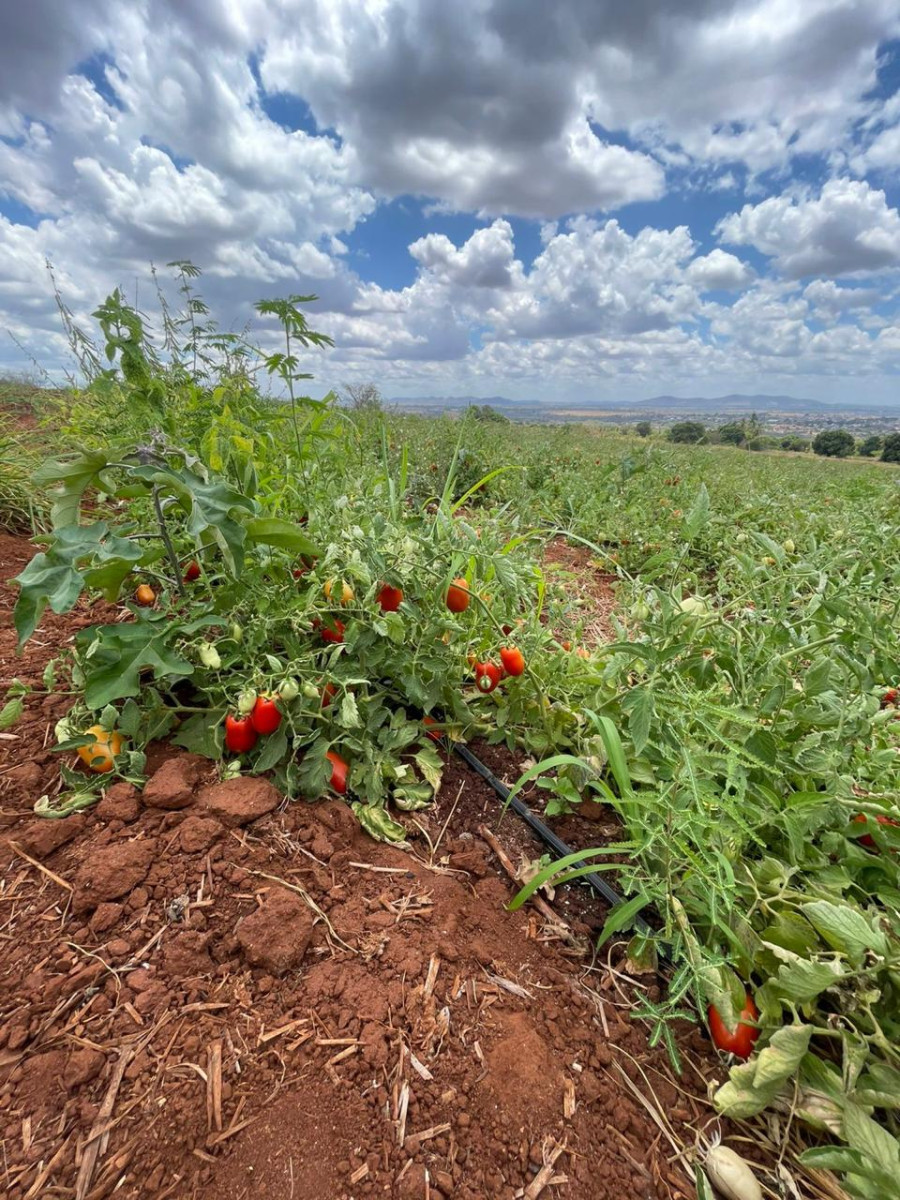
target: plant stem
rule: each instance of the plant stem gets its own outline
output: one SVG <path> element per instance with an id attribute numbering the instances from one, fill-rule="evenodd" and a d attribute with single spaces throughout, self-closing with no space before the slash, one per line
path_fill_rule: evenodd
<path id="1" fill-rule="evenodd" d="M 185 589 L 180 570 L 178 558 L 167 527 L 160 500 L 158 485 L 153 486 L 153 503 L 162 538 L 164 542 L 168 559 L 171 567 L 176 588 L 181 596 L 185 595 Z"/>

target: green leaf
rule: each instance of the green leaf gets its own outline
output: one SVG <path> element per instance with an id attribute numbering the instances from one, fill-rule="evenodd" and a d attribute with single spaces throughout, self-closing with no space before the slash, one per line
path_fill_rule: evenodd
<path id="1" fill-rule="evenodd" d="M 635 916 L 639 913 L 651 902 L 649 897 L 640 893 L 612 907 L 597 940 L 597 947 L 602 946 L 613 934 L 630 927 L 633 923 Z"/>
<path id="2" fill-rule="evenodd" d="M 397 807 L 403 811 L 419 811 L 430 806 L 434 798 L 434 792 L 429 784 L 420 782 L 396 786 L 393 791 L 392 797 Z"/>
<path id="3" fill-rule="evenodd" d="M 775 989 L 777 995 L 795 1004 L 805 1004 L 813 1000 L 829 987 L 833 986 L 844 976 L 844 970 L 839 961 L 812 962 L 802 959 L 795 962 L 780 965 L 776 977 L 770 981 L 770 987 Z"/>
<path id="4" fill-rule="evenodd" d="M 258 774 L 273 768 L 287 755 L 289 747 L 287 726 L 283 721 L 275 731 L 264 739 L 262 748 L 253 765 L 253 773 Z"/>
<path id="5" fill-rule="evenodd" d="M 54 530 L 77 523 L 81 498 L 84 492 L 108 463 L 116 458 L 109 458 L 114 451 L 98 450 L 85 453 L 68 460 L 47 460 L 34 474 L 34 482 L 41 488 L 51 487 L 52 500 L 51 521 Z"/>
<path id="6" fill-rule="evenodd" d="M 338 723 L 342 725 L 345 729 L 355 729 L 360 727 L 361 723 L 358 707 L 355 697 L 351 691 L 345 691 L 341 699 L 340 712 L 338 718 Z"/>
<path id="7" fill-rule="evenodd" d="M 152 671 L 156 679 L 168 676 L 184 677 L 193 675 L 194 666 L 167 643 L 181 632 L 164 615 L 145 616 L 135 622 L 96 627 L 82 631 L 76 637 L 76 645 L 82 653 L 85 682 L 85 702 L 90 709 L 98 709 L 116 700 L 141 694 L 141 671 Z"/>
<path id="8" fill-rule="evenodd" d="M 24 704 L 21 697 L 14 697 L 6 702 L 6 703 L 0 711 L 0 731 L 5 731 L 12 727 L 21 717 L 24 711 Z"/>
<path id="9" fill-rule="evenodd" d="M 83 576 L 70 565 L 41 552 L 34 556 L 22 572 L 12 582 L 19 584 L 20 592 L 14 611 L 14 621 L 20 648 L 33 634 L 47 605 L 58 615 L 70 611 L 77 601 L 84 585 Z"/>
<path id="10" fill-rule="evenodd" d="M 864 1163 L 859 1174 L 883 1186 L 893 1187 L 895 1196 L 900 1185 L 900 1142 L 855 1104 L 847 1103 L 844 1110 L 843 1134 L 851 1149 L 858 1151 Z"/>
<path id="11" fill-rule="evenodd" d="M 861 967 L 868 951 L 883 956 L 887 954 L 887 943 L 884 933 L 870 923 L 860 911 L 845 904 L 841 905 L 822 900 L 801 905 L 801 910 L 827 944 L 847 957 L 854 967 Z"/>
<path id="12" fill-rule="evenodd" d="M 900 1070 L 885 1063 L 872 1062 L 859 1080 L 855 1096 L 859 1103 L 866 1106 L 896 1110 L 900 1109 Z"/>
<path id="13" fill-rule="evenodd" d="M 807 1052 L 813 1027 L 805 1025 L 790 1025 L 776 1031 L 768 1044 L 755 1059 L 731 1068 L 728 1081 L 719 1088 L 714 1097 L 716 1108 L 724 1115 L 736 1118 L 745 1118 L 759 1113 L 773 1101 L 796 1071 Z"/>
<path id="14" fill-rule="evenodd" d="M 245 525 L 247 540 L 253 543 L 269 545 L 289 551 L 296 554 L 302 554 L 318 557 L 321 553 L 320 548 L 312 542 L 299 524 L 275 517 L 255 517 L 248 520 Z"/>
<path id="15" fill-rule="evenodd" d="M 699 491 L 691 511 L 684 520 L 684 534 L 688 541 L 693 540 L 696 536 L 708 522 L 710 513 L 710 506 L 709 495 L 705 483 L 701 483 Z"/>
<path id="16" fill-rule="evenodd" d="M 811 1036 L 814 1031 L 811 1025 L 793 1024 L 782 1027 L 774 1033 L 769 1043 L 757 1056 L 755 1062 L 756 1069 L 752 1085 L 758 1090 L 775 1088 L 794 1075 L 808 1049 Z"/>
<path id="17" fill-rule="evenodd" d="M 384 808 L 355 801 L 350 804 L 353 811 L 365 832 L 375 839 L 381 841 L 397 843 L 407 840 L 405 827 L 392 819 Z"/>
<path id="18" fill-rule="evenodd" d="M 223 727 L 220 713 L 205 712 L 192 715 L 181 724 L 177 732 L 171 739 L 173 743 L 201 756 L 212 759 L 221 758 L 223 743 Z"/>
<path id="19" fill-rule="evenodd" d="M 414 760 L 424 778 L 431 788 L 433 793 L 437 793 L 441 783 L 443 771 L 443 762 L 440 755 L 432 745 L 422 747 L 416 754 Z"/>
<path id="20" fill-rule="evenodd" d="M 647 687 L 634 687 L 629 693 L 623 706 L 629 713 L 628 730 L 633 743 L 635 755 L 641 755 L 647 744 L 654 715 L 654 707 L 653 694 Z"/>

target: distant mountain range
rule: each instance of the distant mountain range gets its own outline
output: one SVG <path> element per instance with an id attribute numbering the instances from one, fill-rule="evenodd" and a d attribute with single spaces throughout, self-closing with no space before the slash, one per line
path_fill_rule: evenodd
<path id="1" fill-rule="evenodd" d="M 810 399 L 802 399 L 784 395 L 740 394 L 730 394 L 725 396 L 713 398 L 686 398 L 664 395 L 630 404 L 625 407 L 658 411 L 672 410 L 676 411 L 721 413 L 726 412 L 785 412 L 802 413 L 840 410 L 838 406 Z"/>
<path id="2" fill-rule="evenodd" d="M 398 397 L 389 402 L 400 408 L 414 411 L 459 410 L 471 405 L 489 405 L 499 410 L 521 415 L 562 413 L 573 414 L 632 412 L 650 413 L 679 412 L 695 414 L 782 413 L 790 414 L 855 412 L 884 413 L 897 412 L 894 408 L 861 404 L 838 404 L 783 395 L 749 394 L 736 393 L 712 398 L 663 395 L 639 401 L 575 401 L 568 403 L 513 399 L 501 396 L 446 396 Z"/>

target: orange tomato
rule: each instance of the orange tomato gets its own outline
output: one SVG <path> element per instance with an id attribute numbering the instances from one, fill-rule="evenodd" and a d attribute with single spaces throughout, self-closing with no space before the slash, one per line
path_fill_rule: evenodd
<path id="1" fill-rule="evenodd" d="M 134 595 L 136 603 L 147 608 L 155 603 L 156 595 L 152 587 L 147 584 L 142 584 L 137 587 Z"/>
<path id="2" fill-rule="evenodd" d="M 94 737 L 94 742 L 88 745 L 78 747 L 77 752 L 78 756 L 89 769 L 97 773 L 107 772 L 113 769 L 115 757 L 121 752 L 124 739 L 118 731 L 109 731 L 98 725 L 94 725 L 84 732 Z"/>

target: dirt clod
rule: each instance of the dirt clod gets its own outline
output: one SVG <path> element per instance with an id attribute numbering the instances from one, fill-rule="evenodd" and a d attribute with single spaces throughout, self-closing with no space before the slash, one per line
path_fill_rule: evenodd
<path id="1" fill-rule="evenodd" d="M 94 908 L 101 902 L 115 900 L 125 895 L 145 878 L 153 860 L 156 848 L 156 838 L 139 841 L 118 843 L 95 852 L 82 864 L 75 878 L 74 910 L 79 913 Z"/>
<path id="2" fill-rule="evenodd" d="M 201 812 L 217 817 L 224 825 L 230 828 L 245 825 L 273 811 L 281 801 L 281 795 L 267 779 L 239 777 L 206 787 L 199 793 L 198 804 Z"/>
<path id="3" fill-rule="evenodd" d="M 184 809 L 194 801 L 198 783 L 209 771 L 210 763 L 199 756 L 191 754 L 180 754 L 164 761 L 148 781 L 143 790 L 143 802 L 147 807 L 168 810 Z"/>
<path id="4" fill-rule="evenodd" d="M 261 909 L 245 918 L 237 928 L 237 937 L 246 960 L 251 964 L 280 976 L 299 965 L 305 954 L 313 934 L 313 919 L 309 908 L 299 896 L 283 888 L 277 888 L 270 893 Z"/>

